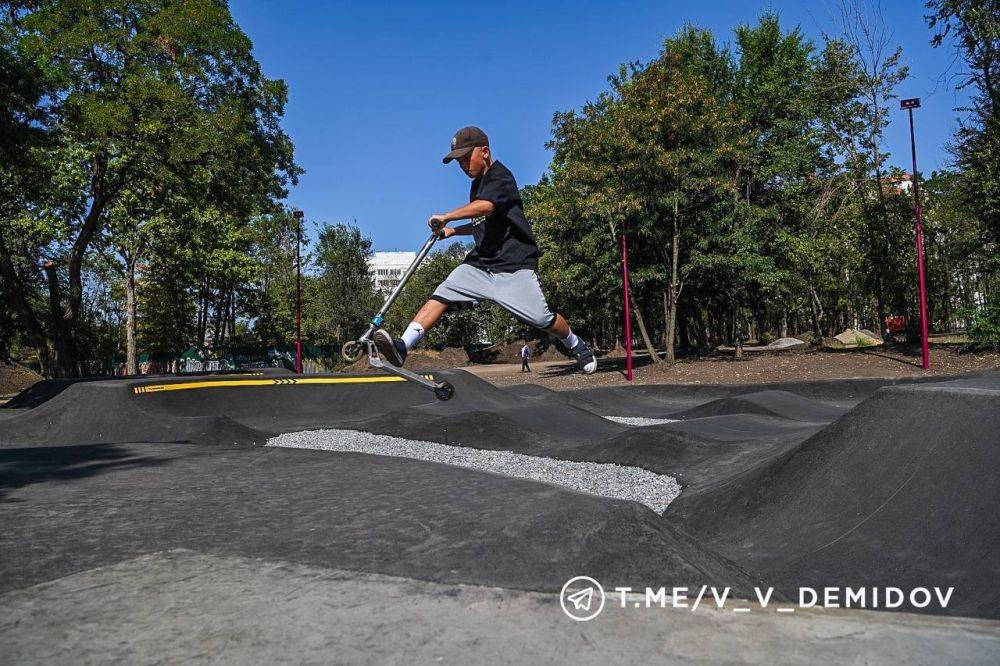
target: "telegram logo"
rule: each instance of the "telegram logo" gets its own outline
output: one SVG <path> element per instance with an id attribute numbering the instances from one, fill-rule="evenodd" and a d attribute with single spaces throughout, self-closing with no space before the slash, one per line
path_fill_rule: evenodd
<path id="1" fill-rule="evenodd" d="M 571 579 L 563 586 L 560 596 L 560 603 L 563 610 L 571 619 L 582 622 L 591 620 L 602 612 L 605 602 L 605 594 L 601 585 L 595 580 L 587 576 L 578 576 Z"/>

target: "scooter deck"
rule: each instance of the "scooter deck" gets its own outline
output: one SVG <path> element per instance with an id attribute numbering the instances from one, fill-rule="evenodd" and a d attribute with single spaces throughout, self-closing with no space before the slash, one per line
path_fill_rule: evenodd
<path id="1" fill-rule="evenodd" d="M 448 381 L 435 381 L 425 376 L 419 375 L 404 368 L 395 366 L 382 360 L 373 341 L 365 340 L 368 352 L 369 365 L 406 379 L 434 392 L 438 400 L 448 400 L 454 395 L 454 389 Z"/>

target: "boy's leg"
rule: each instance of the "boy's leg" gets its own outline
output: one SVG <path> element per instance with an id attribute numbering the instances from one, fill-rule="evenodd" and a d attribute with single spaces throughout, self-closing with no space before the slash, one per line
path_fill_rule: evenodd
<path id="1" fill-rule="evenodd" d="M 414 317 L 413 322 L 419 324 L 425 331 L 430 330 L 447 310 L 448 305 L 434 299 L 430 299 L 425 303 Z"/>
<path id="2" fill-rule="evenodd" d="M 448 305 L 432 299 L 426 302 L 421 308 L 399 338 L 395 338 L 382 329 L 376 331 L 373 339 L 381 355 L 392 364 L 398 366 L 402 365 L 408 353 L 437 322 L 447 309 Z"/>
<path id="3" fill-rule="evenodd" d="M 492 276 L 485 271 L 463 264 L 456 267 L 444 282 L 439 285 L 430 299 L 421 308 L 399 338 L 394 337 L 382 328 L 374 333 L 373 340 L 382 356 L 389 362 L 397 366 L 402 366 L 408 353 L 449 308 L 473 305 L 492 296 Z"/>
<path id="4" fill-rule="evenodd" d="M 497 286 L 493 300 L 523 321 L 556 337 L 576 356 L 578 367 L 589 375 L 597 369 L 597 360 L 588 344 L 573 333 L 567 321 L 561 314 L 552 313 L 542 292 L 536 273 L 529 269 L 497 275 Z"/>

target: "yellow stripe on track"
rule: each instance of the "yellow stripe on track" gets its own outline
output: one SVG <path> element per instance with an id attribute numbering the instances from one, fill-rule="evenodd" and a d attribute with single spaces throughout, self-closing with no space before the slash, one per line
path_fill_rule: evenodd
<path id="1" fill-rule="evenodd" d="M 178 382 L 174 383 L 145 385 L 133 387 L 133 394 L 139 394 L 168 391 L 189 390 L 207 388 L 260 386 L 283 386 L 313 384 L 349 384 L 406 382 L 404 378 L 396 376 L 373 376 L 371 377 L 327 377 L 258 379 L 202 381 L 198 382 Z M 424 375 L 428 380 L 433 380 L 432 375 Z"/>

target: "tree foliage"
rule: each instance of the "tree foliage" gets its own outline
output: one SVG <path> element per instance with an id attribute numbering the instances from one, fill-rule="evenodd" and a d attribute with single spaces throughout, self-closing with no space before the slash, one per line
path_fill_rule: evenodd
<path id="1" fill-rule="evenodd" d="M 102 243 L 116 249 L 128 275 L 149 248 L 150 226 L 160 220 L 222 223 L 212 234 L 223 237 L 234 226 L 245 225 L 252 215 L 273 207 L 299 172 L 292 160 L 291 142 L 278 125 L 286 97 L 285 83 L 264 77 L 252 55 L 250 41 L 234 22 L 226 5 L 215 0 L 133 3 L 112 0 L 55 0 L 0 3 L 2 15 L 4 89 L 15 90 L 18 105 L 6 122 L 18 130 L 12 138 L 24 158 L 10 167 L 13 183 L 33 183 L 4 193 L 0 261 L 4 289 L 44 370 L 53 375 L 75 375 L 85 369 L 79 338 L 84 301 L 84 274 Z"/>
<path id="2" fill-rule="evenodd" d="M 842 5 L 844 32 L 815 44 L 798 29 L 783 30 L 776 14 L 764 14 L 756 24 L 737 27 L 732 46 L 720 46 L 709 32 L 688 26 L 666 40 L 658 57 L 647 63 L 630 63 L 609 78 L 609 90 L 577 110 L 557 113 L 553 119 L 552 164 L 539 184 L 526 189 L 525 197 L 543 248 L 542 273 L 547 287 L 567 304 L 573 319 L 606 346 L 615 343 L 621 324 L 620 232 L 627 229 L 633 293 L 643 337 L 662 339 L 670 359 L 675 346 L 704 347 L 735 340 L 741 330 L 759 338 L 793 334 L 831 335 L 849 326 L 881 330 L 886 314 L 904 315 L 915 322 L 915 271 L 912 207 L 901 170 L 890 167 L 882 145 L 897 84 L 908 75 L 879 15 L 856 3 Z M 943 328 L 957 322 L 964 292 L 955 285 L 977 280 L 983 264 L 959 260 L 979 222 L 966 207 L 960 214 L 953 197 L 932 187 L 932 210 L 934 317 Z M 958 172 L 938 182 L 950 192 L 964 176 Z"/>

